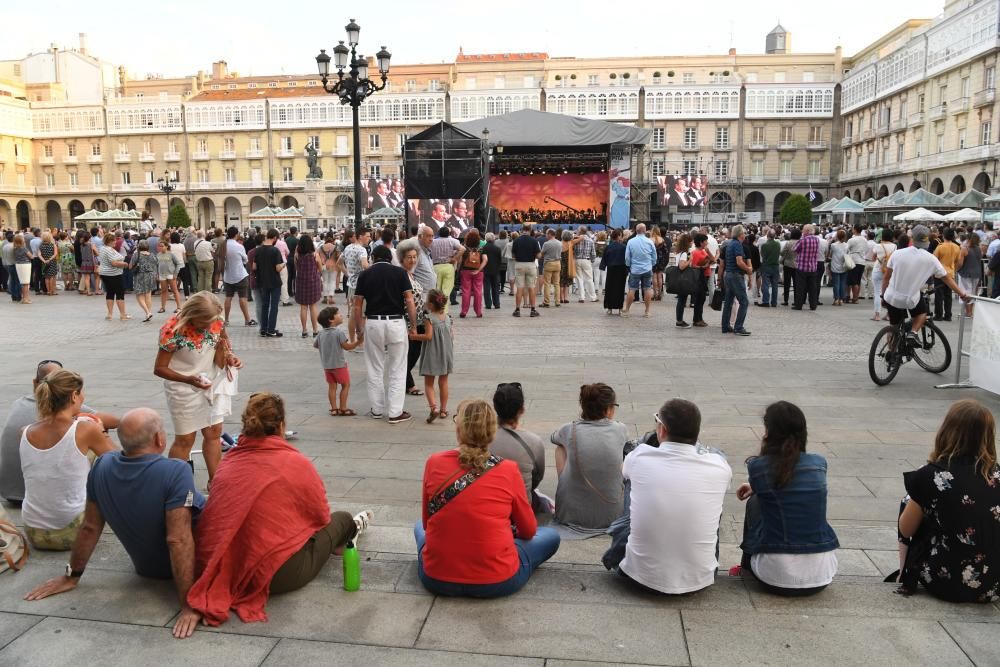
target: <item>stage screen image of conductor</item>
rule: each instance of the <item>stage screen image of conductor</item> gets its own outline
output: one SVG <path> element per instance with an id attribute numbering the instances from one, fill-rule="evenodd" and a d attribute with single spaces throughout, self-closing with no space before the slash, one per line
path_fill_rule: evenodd
<path id="1" fill-rule="evenodd" d="M 705 175 L 693 174 L 663 175 L 657 178 L 657 189 L 660 207 L 677 207 L 678 209 L 695 210 L 701 209 L 705 204 L 707 199 L 708 181 Z"/>

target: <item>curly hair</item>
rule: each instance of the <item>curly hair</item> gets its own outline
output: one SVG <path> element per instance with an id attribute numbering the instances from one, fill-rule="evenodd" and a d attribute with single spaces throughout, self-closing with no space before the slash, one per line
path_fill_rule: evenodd
<path id="1" fill-rule="evenodd" d="M 456 431 L 459 443 L 459 463 L 464 467 L 474 470 L 483 470 L 490 455 L 489 446 L 493 441 L 497 430 L 497 417 L 495 411 L 486 401 L 479 399 L 467 399 L 460 403 L 456 412 Z"/>
<path id="2" fill-rule="evenodd" d="M 283 399 L 276 394 L 266 392 L 251 394 L 242 415 L 242 434 L 253 437 L 261 437 L 275 435 L 283 435 L 282 426 L 285 421 L 285 409 Z"/>

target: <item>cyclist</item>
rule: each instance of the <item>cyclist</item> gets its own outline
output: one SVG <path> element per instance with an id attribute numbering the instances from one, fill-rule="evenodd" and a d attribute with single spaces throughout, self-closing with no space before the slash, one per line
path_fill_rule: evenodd
<path id="1" fill-rule="evenodd" d="M 893 252 L 887 264 L 884 274 L 881 298 L 888 311 L 891 325 L 896 326 L 904 320 L 908 311 L 912 319 L 911 330 L 906 336 L 915 341 L 918 333 L 926 321 L 929 313 L 927 301 L 922 297 L 921 290 L 932 276 L 939 279 L 959 296 L 964 301 L 968 295 L 958 286 L 938 259 L 927 250 L 929 243 L 929 229 L 923 225 L 917 225 L 911 231 L 910 235 L 912 242 L 910 246 Z"/>

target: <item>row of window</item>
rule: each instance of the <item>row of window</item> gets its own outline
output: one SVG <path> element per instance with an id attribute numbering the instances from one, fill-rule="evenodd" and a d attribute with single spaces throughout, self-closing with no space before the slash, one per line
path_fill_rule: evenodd
<path id="1" fill-rule="evenodd" d="M 726 182 L 731 174 L 731 160 L 712 160 L 709 171 L 715 182 Z M 680 174 L 688 176 L 704 173 L 702 162 L 697 160 L 682 160 L 680 164 Z M 750 178 L 756 180 L 762 180 L 766 177 L 765 170 L 765 161 L 761 159 L 750 160 Z M 807 177 L 819 179 L 823 177 L 823 160 L 815 159 L 808 162 Z M 778 177 L 782 180 L 790 180 L 794 177 L 792 160 L 780 160 Z M 666 161 L 661 159 L 652 159 L 651 164 L 651 177 L 656 178 L 667 174 Z"/>
<path id="2" fill-rule="evenodd" d="M 898 163 L 906 160 L 906 146 L 905 135 L 900 135 L 900 139 L 893 150 L 890 143 L 883 142 L 877 151 L 874 142 L 869 143 L 867 151 L 854 150 L 845 149 L 843 162 L 845 174 L 860 170 L 888 164 L 894 161 Z M 979 145 L 990 145 L 992 141 L 992 121 L 985 121 L 980 124 L 979 131 Z M 929 148 L 933 148 L 932 154 L 943 153 L 948 150 L 944 133 L 934 135 L 933 143 L 929 143 Z M 970 147 L 968 143 L 968 134 L 965 128 L 958 129 L 956 149 L 960 150 Z M 921 138 L 917 138 L 912 144 L 914 148 L 914 158 L 921 158 L 924 154 L 924 143 Z"/>
<path id="3" fill-rule="evenodd" d="M 730 128 L 726 126 L 715 127 L 713 147 L 720 149 L 730 149 Z M 684 127 L 683 132 L 683 140 L 682 149 L 695 149 L 699 147 L 697 127 Z M 652 130 L 651 149 L 656 150 L 662 150 L 666 148 L 666 128 L 658 127 Z M 761 125 L 755 125 L 750 128 L 750 145 L 756 145 L 766 144 L 767 128 Z M 779 131 L 779 144 L 796 144 L 795 126 L 780 126 Z M 824 142 L 824 127 L 819 125 L 809 126 L 808 139 L 809 144 L 820 144 Z"/>
<path id="4" fill-rule="evenodd" d="M 262 168 L 250 168 L 250 184 L 263 187 L 264 181 Z M 206 169 L 199 169 L 194 172 L 195 183 L 206 184 L 210 183 L 210 171 Z M 294 169 L 290 166 L 282 166 L 280 174 L 281 182 L 289 183 L 294 182 Z M 230 184 L 237 183 L 237 171 L 233 168 L 225 168 L 223 172 L 223 183 Z M 152 170 L 145 170 L 143 174 L 145 185 L 154 186 L 161 174 Z M 367 169 L 368 178 L 380 178 L 382 173 L 381 164 L 368 164 Z M 337 179 L 343 181 L 350 181 L 350 167 L 343 165 L 337 167 Z M 139 184 L 132 177 L 132 172 L 123 170 L 120 174 L 120 184 L 125 185 Z M 91 174 L 91 185 L 100 187 L 104 185 L 103 172 L 94 170 Z M 68 184 L 70 188 L 79 187 L 79 173 L 71 170 L 68 174 Z M 56 187 L 56 178 L 54 173 L 45 173 L 45 186 L 51 189 Z M 168 170 L 171 178 L 179 181 L 179 170 Z M 0 167 L 0 185 L 4 184 L 4 170 Z M 24 186 L 24 173 L 19 173 L 19 185 Z"/>

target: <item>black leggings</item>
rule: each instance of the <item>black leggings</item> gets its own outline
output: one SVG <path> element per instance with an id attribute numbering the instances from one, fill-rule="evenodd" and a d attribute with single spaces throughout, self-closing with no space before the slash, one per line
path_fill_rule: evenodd
<path id="1" fill-rule="evenodd" d="M 789 295 L 792 290 L 796 271 L 795 267 L 791 267 L 783 266 L 783 301 L 786 306 L 789 301 Z"/>
<path id="2" fill-rule="evenodd" d="M 106 300 L 125 300 L 124 275 L 119 275 L 111 276 L 101 275 L 101 280 L 104 288 Z"/>
<path id="3" fill-rule="evenodd" d="M 406 390 L 409 390 L 415 386 L 414 377 L 413 379 L 412 371 L 419 359 L 422 347 L 422 341 L 415 341 L 411 340 L 409 343 L 407 361 Z M 420 324 L 415 328 L 418 334 L 424 333 L 424 325 Z"/>

